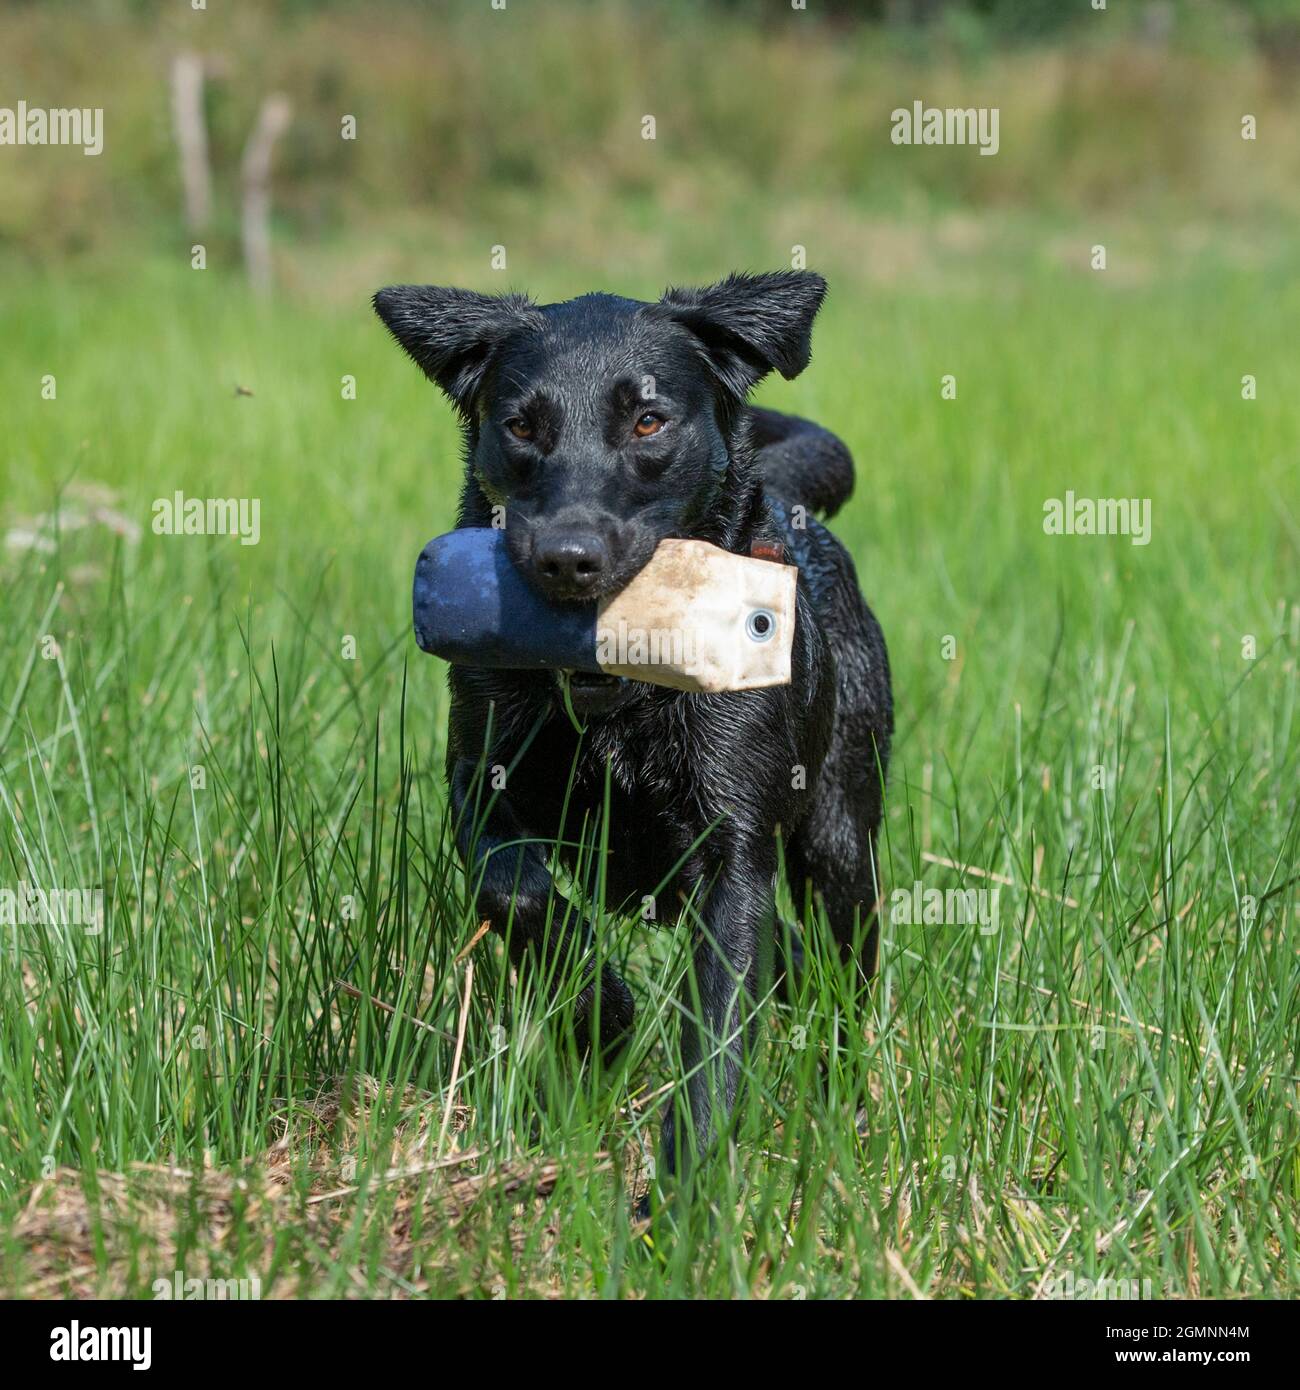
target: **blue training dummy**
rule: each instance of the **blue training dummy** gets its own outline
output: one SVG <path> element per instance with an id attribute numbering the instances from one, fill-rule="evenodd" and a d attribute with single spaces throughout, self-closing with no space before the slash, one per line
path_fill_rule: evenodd
<path id="1" fill-rule="evenodd" d="M 771 560 L 735 555 L 702 541 L 662 540 L 648 564 L 616 595 L 591 603 L 553 603 L 533 587 L 514 565 L 506 551 L 504 531 L 491 528 L 462 528 L 428 542 L 417 561 L 413 594 L 415 636 L 421 648 L 450 662 L 486 668 L 571 670 L 611 674 L 687 691 L 729 691 L 788 684 L 795 617 L 796 568 Z"/>

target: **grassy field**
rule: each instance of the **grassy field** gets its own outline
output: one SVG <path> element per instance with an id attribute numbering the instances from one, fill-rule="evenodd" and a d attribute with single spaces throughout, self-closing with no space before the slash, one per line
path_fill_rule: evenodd
<path id="1" fill-rule="evenodd" d="M 491 285 L 466 252 L 334 267 L 329 293 L 256 305 L 233 279 L 154 262 L 6 279 L 0 641 L 0 885 L 103 889 L 104 929 L 13 924 L 0 928 L 0 1281 L 6 1294 L 146 1294 L 156 1278 L 258 1278 L 262 1296 L 1045 1296 L 1067 1279 L 1145 1280 L 1151 1297 L 1300 1293 L 1300 1121 L 1296 1114 L 1300 549 L 1296 251 L 1283 245 L 1240 265 L 1214 237 L 1176 257 L 1112 253 L 1112 271 L 1086 269 L 1091 233 L 1067 225 L 1025 233 L 979 225 L 895 229 L 914 258 L 896 274 L 838 265 L 808 374 L 761 397 L 825 421 L 853 446 L 860 487 L 838 523 L 890 642 L 900 716 L 884 846 L 885 887 L 999 887 L 999 929 L 886 924 L 879 981 L 858 1011 L 817 956 L 800 1002 L 767 1008 L 739 1139 L 674 1219 L 647 1233 L 631 1220 L 670 1086 L 682 941 L 604 912 L 600 939 L 639 995 L 637 1041 L 616 1069 L 578 1068 L 558 1020 L 512 985 L 495 938 L 481 938 L 447 842 L 441 774 L 445 675 L 409 638 L 409 575 L 420 545 L 450 523 L 458 468 L 450 414 L 369 317 L 365 291 L 404 274 Z M 150 505 L 176 492 L 261 499 L 261 544 L 153 535 Z M 1151 499 L 1151 542 L 1044 534 L 1043 502 L 1066 495 Z M 700 272 L 666 245 L 601 283 L 641 296 Z M 590 268 L 515 274 L 543 299 L 590 287 Z M 735 235 L 727 264 L 775 265 L 770 246 Z"/>

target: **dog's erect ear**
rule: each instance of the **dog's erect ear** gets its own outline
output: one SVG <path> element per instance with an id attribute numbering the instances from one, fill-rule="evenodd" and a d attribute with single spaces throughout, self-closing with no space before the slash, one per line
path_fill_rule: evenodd
<path id="1" fill-rule="evenodd" d="M 526 296 L 514 294 L 491 296 L 454 288 L 409 285 L 384 288 L 373 297 L 374 308 L 399 344 L 465 415 L 472 414 L 473 401 L 493 352 L 513 333 L 542 324 L 542 314 Z"/>
<path id="2" fill-rule="evenodd" d="M 740 397 L 773 369 L 789 380 L 799 374 L 811 359 L 811 325 L 827 291 L 823 277 L 808 271 L 781 271 L 758 275 L 733 274 L 713 286 L 701 289 L 668 289 L 659 304 L 701 340 L 714 370 L 728 390 Z"/>

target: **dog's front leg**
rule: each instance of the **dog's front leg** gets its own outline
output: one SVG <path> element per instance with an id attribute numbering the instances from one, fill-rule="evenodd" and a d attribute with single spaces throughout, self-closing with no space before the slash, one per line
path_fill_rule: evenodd
<path id="1" fill-rule="evenodd" d="M 696 897 L 704 896 L 704 907 L 697 920 L 693 961 L 682 992 L 682 1057 L 685 1079 L 685 1103 L 670 1107 L 663 1126 L 661 1164 L 667 1174 L 682 1173 L 727 1133 L 740 1087 L 747 1046 L 753 1043 L 756 1029 L 755 1004 L 764 975 L 770 970 L 774 884 L 777 866 L 774 842 L 746 839 L 727 848 L 723 856 L 701 866 Z"/>
<path id="2" fill-rule="evenodd" d="M 634 1011 L 632 995 L 619 974 L 604 966 L 600 972 L 599 993 L 591 960 L 591 929 L 583 914 L 554 889 L 542 843 L 520 822 L 505 792 L 485 789 L 473 763 L 459 759 L 450 772 L 451 801 L 458 850 L 475 890 L 476 911 L 508 942 L 511 959 L 517 970 L 533 972 L 547 998 L 552 997 L 563 982 L 565 966 L 577 966 L 582 972 L 582 983 L 574 1007 L 579 1052 L 588 1052 L 597 1025 L 602 1052 L 612 1053 L 630 1034 Z"/>

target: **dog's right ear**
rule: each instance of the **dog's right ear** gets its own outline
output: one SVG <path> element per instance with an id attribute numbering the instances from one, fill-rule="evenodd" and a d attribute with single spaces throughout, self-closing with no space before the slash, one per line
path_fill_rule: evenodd
<path id="1" fill-rule="evenodd" d="M 513 333 L 542 325 L 541 311 L 526 296 L 515 294 L 492 296 L 448 287 L 403 285 L 384 288 L 374 295 L 374 308 L 393 336 L 431 380 L 437 384 L 464 415 L 472 415 L 473 402 L 494 351 Z"/>

